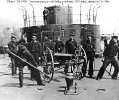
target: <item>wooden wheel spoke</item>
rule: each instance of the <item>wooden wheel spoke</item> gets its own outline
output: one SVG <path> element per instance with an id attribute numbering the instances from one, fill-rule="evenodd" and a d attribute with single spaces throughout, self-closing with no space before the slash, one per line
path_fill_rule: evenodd
<path id="1" fill-rule="evenodd" d="M 87 65 L 87 56 L 84 49 L 81 47 L 80 47 L 76 50 L 75 55 L 75 67 L 74 72 L 75 78 L 79 80 L 82 79 L 83 75 L 82 70 L 81 69 L 85 66 L 83 65 Z"/>
<path id="2" fill-rule="evenodd" d="M 44 66 L 44 73 L 48 74 L 48 76 L 44 75 L 44 81 L 49 83 L 52 79 L 54 74 L 54 59 L 51 50 L 47 47 L 43 55 L 44 55 L 44 57 L 43 56 L 44 59 L 42 63 L 43 66 Z M 49 76 L 49 77 L 48 77 Z"/>

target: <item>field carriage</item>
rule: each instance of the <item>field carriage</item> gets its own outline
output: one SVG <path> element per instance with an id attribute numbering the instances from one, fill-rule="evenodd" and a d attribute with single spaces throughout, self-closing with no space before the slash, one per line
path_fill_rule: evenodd
<path id="1" fill-rule="evenodd" d="M 80 46 L 78 42 L 77 45 L 78 43 L 78 48 L 76 49 L 75 54 L 66 54 L 65 52 L 65 48 L 62 53 L 56 53 L 55 50 L 55 43 L 54 45 L 57 36 L 60 36 L 61 37 L 61 41 L 62 41 L 64 45 L 65 43 L 69 38 L 69 33 L 65 34 L 64 35 L 64 31 L 60 30 L 62 31 L 56 31 L 50 30 L 52 31 L 40 31 L 34 32 L 35 34 L 36 32 L 38 41 L 40 41 L 42 48 L 41 64 L 41 68 L 44 73 L 42 73 L 43 78 L 45 82 L 50 82 L 53 78 L 55 72 L 67 66 L 70 66 L 70 69 L 73 73 L 75 78 L 80 80 L 83 76 L 83 74 L 81 70 L 82 67 L 87 65 L 87 57 L 85 51 L 81 46 L 81 44 Z M 29 43 L 31 41 L 31 37 L 33 32 L 33 30 L 31 32 L 28 28 L 26 33 L 25 31 L 23 34 L 26 34 Z M 76 32 L 73 29 L 69 32 Z M 47 41 L 46 43 L 46 39 L 47 37 Z M 48 45 L 45 45 L 46 44 Z"/>
<path id="2" fill-rule="evenodd" d="M 47 75 L 46 77 L 44 76 L 45 81 L 50 82 L 52 79 L 55 72 L 67 66 L 70 66 L 71 70 L 70 68 L 70 72 L 73 72 L 75 78 L 80 80 L 83 76 L 83 74 L 81 70 L 82 67 L 87 65 L 86 61 L 87 62 L 86 58 L 87 60 L 85 53 L 83 52 L 86 52 L 82 50 L 84 49 L 79 47 L 79 49 L 77 49 L 75 54 L 71 54 L 59 53 L 52 53 L 52 51 L 48 48 L 47 48 L 45 53 L 43 54 L 42 58 L 44 58 L 43 62 L 42 63 L 43 68 L 45 73 L 51 78 L 47 79 Z M 57 68 L 56 67 L 57 66 L 59 66 L 59 68 Z M 55 71 L 55 67 L 56 68 L 56 69 Z"/>

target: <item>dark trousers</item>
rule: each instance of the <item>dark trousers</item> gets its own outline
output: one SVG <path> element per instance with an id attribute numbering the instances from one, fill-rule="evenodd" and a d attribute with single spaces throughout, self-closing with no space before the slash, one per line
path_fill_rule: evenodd
<path id="1" fill-rule="evenodd" d="M 48 17 L 46 16 L 44 16 L 43 20 L 44 18 L 44 25 L 47 25 L 48 24 L 47 20 L 48 22 Z"/>
<path id="2" fill-rule="evenodd" d="M 83 77 L 85 77 L 87 69 L 87 64 L 85 58 L 83 64 L 82 69 Z"/>
<path id="3" fill-rule="evenodd" d="M 94 65 L 93 67 L 94 57 L 94 53 L 89 53 L 91 54 L 87 54 L 87 65 L 89 62 L 89 68 L 88 75 L 91 75 L 89 76 L 93 75 L 93 69 Z"/>
<path id="4" fill-rule="evenodd" d="M 24 67 L 23 66 L 19 66 L 19 86 L 22 87 L 23 85 L 23 69 Z"/>
<path id="5" fill-rule="evenodd" d="M 35 69 L 34 68 L 30 68 L 31 70 L 31 79 L 34 79 L 36 77 L 36 73 L 37 73 Z M 33 53 L 31 54 L 35 57 L 34 58 L 38 65 L 40 65 L 39 60 L 39 54 L 37 53 Z"/>
<path id="6" fill-rule="evenodd" d="M 23 85 L 23 70 L 24 66 L 19 66 L 19 84 L 21 88 Z M 35 78 L 37 82 L 37 83 L 39 86 L 42 82 L 41 78 L 40 73 L 39 71 L 33 68 L 33 69 L 35 73 L 33 74 L 35 74 Z"/>
<path id="7" fill-rule="evenodd" d="M 119 68 L 119 64 L 115 58 L 112 58 L 106 57 L 104 60 L 102 67 L 101 67 L 97 76 L 97 77 L 101 79 L 102 78 L 105 71 L 107 67 L 110 63 L 114 66 L 114 72 L 112 76 L 112 78 L 114 78 L 118 76 Z"/>
<path id="8" fill-rule="evenodd" d="M 34 58 L 38 65 L 39 65 L 39 54 L 37 53 L 33 53 L 31 54 L 35 57 Z"/>
<path id="9" fill-rule="evenodd" d="M 13 57 L 15 56 L 11 57 L 12 66 L 11 70 L 12 68 L 12 75 L 16 74 L 17 68 L 15 65 L 15 57 Z"/>

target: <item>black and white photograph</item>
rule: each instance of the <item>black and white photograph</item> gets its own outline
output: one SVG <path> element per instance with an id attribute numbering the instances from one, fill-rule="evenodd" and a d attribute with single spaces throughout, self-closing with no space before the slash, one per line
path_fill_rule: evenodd
<path id="1" fill-rule="evenodd" d="M 119 100 L 119 59 L 119 0 L 5 0 L 1 0 L 0 3 L 0 100 Z"/>

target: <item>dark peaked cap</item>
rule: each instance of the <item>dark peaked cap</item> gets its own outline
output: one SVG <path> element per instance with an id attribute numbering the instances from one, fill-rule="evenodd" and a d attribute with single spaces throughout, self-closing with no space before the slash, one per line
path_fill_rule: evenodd
<path id="1" fill-rule="evenodd" d="M 74 36 L 74 33 L 72 32 L 71 31 L 70 36 Z"/>
<path id="2" fill-rule="evenodd" d="M 15 38 L 16 40 L 16 37 L 15 36 L 11 36 L 11 38 Z"/>
<path id="3" fill-rule="evenodd" d="M 37 34 L 33 33 L 32 36 L 37 36 Z"/>
<path id="4" fill-rule="evenodd" d="M 112 36 L 112 38 L 118 39 L 118 36 Z"/>

